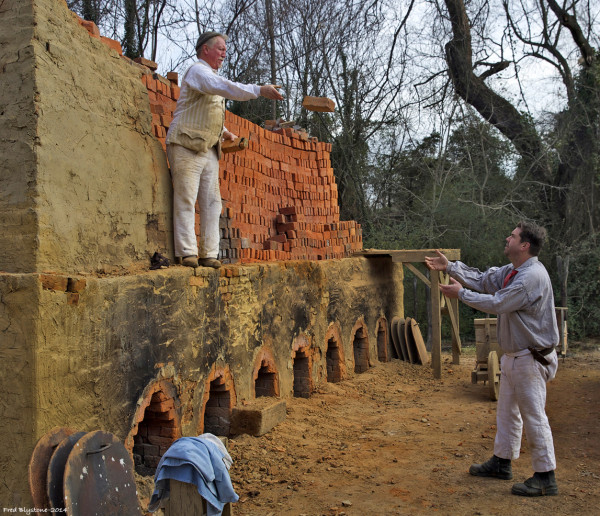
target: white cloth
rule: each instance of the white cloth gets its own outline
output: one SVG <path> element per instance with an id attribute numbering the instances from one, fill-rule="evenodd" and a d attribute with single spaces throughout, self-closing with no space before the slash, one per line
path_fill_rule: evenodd
<path id="1" fill-rule="evenodd" d="M 545 412 L 546 394 L 546 383 L 554 378 L 558 365 L 556 350 L 545 357 L 551 365 L 545 366 L 535 360 L 530 352 L 526 351 L 504 354 L 501 359 L 501 374 L 500 389 L 497 410 L 497 430 L 494 446 L 494 455 L 506 459 L 517 459 L 520 453 L 522 432 L 524 426 L 534 472 L 545 472 L 555 470 L 556 466 L 552 434 L 548 419 Z"/>
<path id="2" fill-rule="evenodd" d="M 216 150 L 212 148 L 203 153 L 197 153 L 176 144 L 170 144 L 166 146 L 170 165 L 174 192 L 173 219 L 175 256 L 179 257 L 190 256 L 197 256 L 201 258 L 217 258 L 219 251 L 219 219 L 222 207 L 219 185 L 219 163 Z M 197 244 L 195 229 L 195 208 L 196 198 L 199 202 L 200 220 L 199 240 Z"/>

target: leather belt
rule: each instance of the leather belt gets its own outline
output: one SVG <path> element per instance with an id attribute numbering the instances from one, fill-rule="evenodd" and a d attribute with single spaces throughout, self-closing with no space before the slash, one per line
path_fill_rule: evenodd
<path id="1" fill-rule="evenodd" d="M 545 357 L 554 351 L 554 348 L 545 348 L 540 350 L 532 347 L 528 347 L 528 349 L 531 353 L 534 359 L 540 363 L 547 366 L 551 364 Z"/>

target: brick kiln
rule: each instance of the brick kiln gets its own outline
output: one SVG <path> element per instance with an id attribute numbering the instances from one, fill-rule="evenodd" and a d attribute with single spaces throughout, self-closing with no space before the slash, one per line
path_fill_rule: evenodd
<path id="1" fill-rule="evenodd" d="M 171 195 L 169 174 L 162 142 L 178 89 L 175 81 L 122 57 L 117 43 L 101 37 L 94 25 L 79 21 L 62 0 L 4 0 L 0 10 L 0 33 L 6 38 L 0 49 L 0 225 L 0 352 L 5 372 L 1 377 L 0 432 L 4 445 L 0 451 L 0 497 L 6 505 L 31 506 L 27 483 L 27 465 L 36 441 L 53 427 L 67 426 L 81 431 L 104 430 L 117 436 L 136 460 L 139 472 L 149 472 L 174 438 L 208 432 L 228 434 L 252 420 L 256 433 L 266 430 L 270 418 L 281 416 L 281 403 L 291 396 L 308 397 L 321 382 L 335 382 L 392 358 L 387 322 L 403 313 L 402 264 L 383 258 L 349 257 L 362 247 L 360 226 L 352 221 L 340 221 L 335 180 L 329 159 L 330 146 L 290 130 L 271 132 L 228 113 L 228 128 L 249 140 L 249 149 L 225 156 L 221 168 L 223 258 L 228 263 L 220 270 L 173 267 L 149 272 L 149 258 L 156 250 L 172 258 Z"/>

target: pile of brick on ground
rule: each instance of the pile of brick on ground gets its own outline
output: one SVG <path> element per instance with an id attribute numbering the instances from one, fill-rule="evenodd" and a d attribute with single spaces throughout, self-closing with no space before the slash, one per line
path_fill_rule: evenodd
<path id="1" fill-rule="evenodd" d="M 226 154 L 221 161 L 220 178 L 221 193 L 224 201 L 221 219 L 221 247 L 220 258 L 226 263 L 274 260 L 307 259 L 312 260 L 342 258 L 362 249 L 362 233 L 360 225 L 353 221 L 340 221 L 337 188 L 330 160 L 331 144 L 321 142 L 308 136 L 304 130 L 275 123 L 267 130 L 227 112 L 226 125 L 231 132 L 250 141 L 248 149 L 238 152 Z M 153 132 L 165 149 L 165 139 L 179 95 L 178 74 L 169 72 L 166 78 L 156 73 L 156 64 L 140 57 L 135 64 L 146 72 L 141 77 L 149 96 Z M 99 38 L 124 58 L 118 42 L 102 37 L 93 22 L 79 21 L 93 37 Z"/>

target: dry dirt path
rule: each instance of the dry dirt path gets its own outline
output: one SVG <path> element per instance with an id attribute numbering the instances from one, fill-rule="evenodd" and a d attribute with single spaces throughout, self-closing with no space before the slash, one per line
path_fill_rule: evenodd
<path id="1" fill-rule="evenodd" d="M 377 515 L 400 514 L 497 515 L 553 515 L 600 514 L 600 345 L 588 345 L 586 349 L 580 348 L 560 362 L 557 378 L 549 384 L 547 410 L 553 430 L 558 466 L 559 496 L 532 499 L 510 495 L 511 481 L 471 477 L 468 473 L 470 463 L 487 459 L 493 452 L 496 403 L 489 400 L 487 386 L 471 384 L 470 373 L 475 363 L 474 348 L 467 348 L 458 366 L 452 365 L 448 354 L 443 357 L 443 380 L 434 380 L 430 368 L 397 361 L 377 366 L 342 383 L 324 385 L 309 399 L 288 399 L 288 418 L 267 435 L 260 437 L 241 436 L 230 440 L 229 447 L 234 463 L 230 473 L 240 500 L 235 506 L 235 515 Z M 522 481 L 531 475 L 530 455 L 524 440 L 520 459 L 513 462 L 515 481 Z"/>

